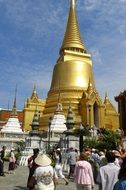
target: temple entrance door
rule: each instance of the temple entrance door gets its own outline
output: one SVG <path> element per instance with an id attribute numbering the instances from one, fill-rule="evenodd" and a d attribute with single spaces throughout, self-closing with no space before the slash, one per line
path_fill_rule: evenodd
<path id="1" fill-rule="evenodd" d="M 99 127 L 99 112 L 97 103 L 95 102 L 93 106 L 93 110 L 94 118 L 94 124 L 98 129 Z"/>

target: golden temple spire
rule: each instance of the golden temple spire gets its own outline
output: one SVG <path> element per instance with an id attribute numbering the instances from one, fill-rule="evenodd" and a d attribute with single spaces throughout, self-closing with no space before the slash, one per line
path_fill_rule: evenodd
<path id="1" fill-rule="evenodd" d="M 105 99 L 108 99 L 108 94 L 106 90 L 105 95 Z"/>
<path id="2" fill-rule="evenodd" d="M 105 93 L 104 103 L 107 103 L 109 100 L 107 90 Z"/>
<path id="3" fill-rule="evenodd" d="M 71 6 L 74 7 L 75 7 L 75 0 L 71 0 Z"/>
<path id="4" fill-rule="evenodd" d="M 36 93 L 36 84 L 34 84 L 33 93 Z"/>
<path id="5" fill-rule="evenodd" d="M 84 47 L 83 42 L 81 38 L 81 37 L 78 24 L 76 15 L 75 6 L 75 0 L 70 0 L 70 8 L 67 24 L 66 30 L 63 42 L 61 47 L 60 52 L 61 54 L 65 49 L 67 50 L 78 51 L 82 52 L 86 52 L 86 48 Z"/>
<path id="6" fill-rule="evenodd" d="M 39 98 L 38 97 L 36 90 L 36 84 L 34 84 L 34 86 L 32 94 L 31 99 L 35 98 Z"/>
<path id="7" fill-rule="evenodd" d="M 89 77 L 88 89 L 87 87 L 87 91 L 90 95 L 93 91 L 93 86 Z"/>

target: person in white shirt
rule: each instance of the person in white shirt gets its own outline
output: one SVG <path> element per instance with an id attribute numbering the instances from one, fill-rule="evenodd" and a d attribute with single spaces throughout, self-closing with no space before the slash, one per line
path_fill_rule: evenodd
<path id="1" fill-rule="evenodd" d="M 108 164 L 104 166 L 101 167 L 98 174 L 97 181 L 99 184 L 99 190 L 113 190 L 113 188 L 118 179 L 118 172 L 119 174 L 120 166 L 119 168 L 116 164 L 115 166 L 114 160 L 115 162 L 115 156 L 113 152 L 106 152 L 106 157 Z"/>
<path id="2" fill-rule="evenodd" d="M 54 190 L 55 188 L 57 177 L 55 175 L 53 167 L 51 165 L 51 159 L 45 154 L 39 154 L 35 160 L 35 162 L 38 166 L 35 171 L 33 175 L 33 179 L 34 177 L 36 184 L 36 188 L 34 189 L 39 190 Z"/>
<path id="3" fill-rule="evenodd" d="M 68 179 L 67 180 L 63 174 L 62 169 L 62 163 L 61 165 L 62 161 L 61 162 L 62 158 L 61 153 L 59 149 L 58 148 L 55 152 L 55 156 L 54 154 L 55 158 L 55 162 L 56 162 L 54 170 L 55 170 L 56 175 L 63 179 L 66 183 L 67 186 L 69 182 Z"/>

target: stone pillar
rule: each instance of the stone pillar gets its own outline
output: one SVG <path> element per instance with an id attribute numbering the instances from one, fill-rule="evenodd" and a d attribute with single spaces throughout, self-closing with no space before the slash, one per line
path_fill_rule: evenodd
<path id="1" fill-rule="evenodd" d="M 90 127 L 91 125 L 91 105 L 88 105 L 88 115 L 87 119 L 88 117 L 88 123 Z"/>
<path id="2" fill-rule="evenodd" d="M 93 105 L 91 105 L 90 110 L 90 126 L 94 126 L 94 116 Z"/>

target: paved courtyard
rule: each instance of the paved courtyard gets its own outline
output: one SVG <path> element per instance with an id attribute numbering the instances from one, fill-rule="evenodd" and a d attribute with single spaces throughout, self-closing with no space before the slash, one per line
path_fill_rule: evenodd
<path id="1" fill-rule="evenodd" d="M 8 163 L 5 163 L 5 175 L 7 176 L 3 177 L 0 176 L 0 190 L 27 190 L 26 186 L 27 182 L 28 172 L 28 168 L 25 166 L 17 166 L 19 167 L 15 170 L 15 174 L 8 174 L 7 171 L 8 167 Z M 68 186 L 66 186 L 64 181 L 60 180 L 59 183 L 59 184 L 56 189 L 57 190 L 76 190 L 75 183 L 72 181 L 71 180 Z M 94 189 L 94 190 L 98 190 L 98 189 L 97 185 Z"/>

